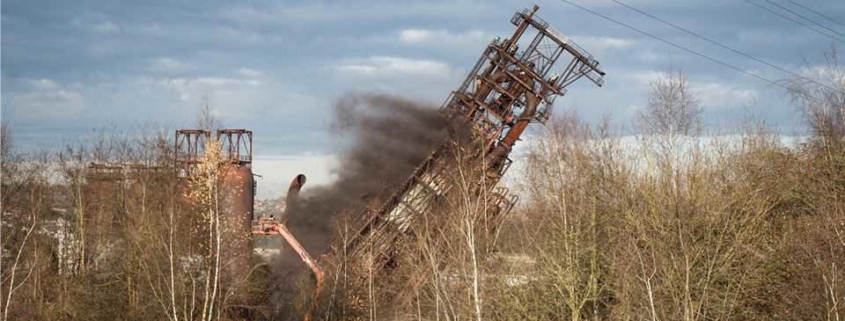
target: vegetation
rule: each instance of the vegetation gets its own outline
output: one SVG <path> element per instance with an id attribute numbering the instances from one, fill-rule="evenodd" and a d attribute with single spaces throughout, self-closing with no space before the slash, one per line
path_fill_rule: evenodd
<path id="1" fill-rule="evenodd" d="M 841 320 L 845 316 L 843 274 L 845 255 L 845 136 L 842 126 L 845 96 L 845 79 L 833 63 L 821 78 L 788 82 L 795 101 L 804 106 L 813 134 L 800 144 L 789 143 L 760 124 L 751 123 L 741 135 L 701 137 L 698 102 L 683 73 L 672 73 L 653 82 L 646 108 L 641 111 L 637 137 L 622 137 L 609 131 L 608 125 L 591 126 L 568 114 L 547 126 L 532 144 L 524 173 L 522 205 L 505 221 L 494 244 L 476 237 L 471 226 L 482 212 L 474 196 L 461 193 L 441 212 L 425 216 L 411 243 L 405 244 L 388 278 L 365 271 L 336 269 L 337 297 L 329 299 L 327 319 L 510 320 Z M 346 293 L 342 289 L 358 280 L 369 286 L 363 291 Z M 456 175 L 457 186 L 463 186 L 463 175 Z M 348 302 L 363 302 L 351 307 Z"/>
<path id="2" fill-rule="evenodd" d="M 439 213 L 427 213 L 412 238 L 403 240 L 389 279 L 364 270 L 346 269 L 344 253 L 338 253 L 325 268 L 331 280 L 318 319 L 511 320 L 845 320 L 845 82 L 845 74 L 832 55 L 831 64 L 812 81 L 801 78 L 786 83 L 796 104 L 802 106 L 812 133 L 800 144 L 787 144 L 763 125 L 753 124 L 741 135 L 703 138 L 701 134 L 698 103 L 684 75 L 676 72 L 654 82 L 639 121 L 637 137 L 621 137 L 604 125 L 587 125 L 570 113 L 551 123 L 536 137 L 526 160 L 521 205 L 503 221 L 487 224 L 482 196 L 467 192 L 473 175 L 455 175 L 457 190 Z M 55 156 L 15 151 L 7 126 L 2 131 L 2 255 L 0 259 L 0 320 L 258 320 L 299 317 L 278 315 L 270 301 L 269 270 L 259 259 L 241 257 L 229 247 L 238 236 L 220 214 L 217 187 L 221 170 L 212 144 L 196 178 L 186 184 L 172 175 L 169 134 L 156 134 L 137 137 L 103 137 L 89 145 L 64 150 Z M 128 165 L 118 170 L 96 170 L 90 162 L 119 162 Z M 348 217 L 338 216 L 338 240 L 349 236 Z M 311 286 L 308 277 L 300 279 L 303 289 Z M 364 283 L 363 291 L 350 288 Z"/>

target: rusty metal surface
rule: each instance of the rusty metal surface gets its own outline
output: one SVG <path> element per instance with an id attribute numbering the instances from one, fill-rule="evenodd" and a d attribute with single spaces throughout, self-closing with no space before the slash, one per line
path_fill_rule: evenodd
<path id="1" fill-rule="evenodd" d="M 476 157 L 465 161 L 482 168 L 478 182 L 484 182 L 475 187 L 474 195 L 481 195 L 491 204 L 490 217 L 503 217 L 513 208 L 517 198 L 496 184 L 512 164 L 509 153 L 530 123 L 543 123 L 550 117 L 555 98 L 566 93 L 566 87 L 584 76 L 601 87 L 605 73 L 592 56 L 536 15 L 538 6 L 514 14 L 510 22 L 517 27 L 511 37 L 503 40 L 497 38 L 490 42 L 473 68 L 457 90 L 451 93 L 439 110 L 448 119 L 456 120 L 470 131 L 477 150 L 464 152 Z M 375 249 L 376 255 L 390 256 L 397 237 L 404 234 L 413 234 L 413 222 L 416 217 L 432 209 L 432 205 L 445 197 L 454 187 L 450 176 L 460 164 L 450 154 L 453 142 L 445 142 L 427 157 L 404 184 L 374 212 L 361 215 L 367 219 L 352 240 L 344 245 L 354 258 L 362 248 Z M 554 65 L 562 56 L 570 60 L 560 73 L 552 72 Z"/>
<path id="2" fill-rule="evenodd" d="M 244 129 L 221 129 L 216 132 L 216 138 L 221 144 L 222 157 L 224 161 L 245 166 L 251 166 L 252 158 L 252 153 L 253 135 L 252 131 Z"/>
<path id="3" fill-rule="evenodd" d="M 210 131 L 201 129 L 182 129 L 176 131 L 174 143 L 174 155 L 176 166 L 179 170 L 178 176 L 182 177 L 189 177 L 200 158 L 204 153 L 205 144 L 210 138 Z"/>
<path id="4" fill-rule="evenodd" d="M 254 179 L 252 173 L 251 168 L 236 164 L 228 164 L 223 167 L 221 187 L 222 204 L 225 215 L 241 223 L 244 231 L 248 230 L 253 219 L 254 207 Z"/>
<path id="5" fill-rule="evenodd" d="M 284 224 L 289 217 L 290 211 L 296 206 L 298 199 L 299 193 L 306 181 L 306 176 L 303 174 L 299 174 L 291 181 L 285 200 L 285 210 L 282 216 L 281 220 Z"/>
<path id="6" fill-rule="evenodd" d="M 212 131 L 202 129 L 181 129 L 176 131 L 174 147 L 175 162 L 180 170 L 179 177 L 188 177 L 192 175 L 193 169 L 204 154 L 206 144 L 211 138 Z M 244 129 L 221 129 L 214 132 L 215 138 L 220 142 L 221 156 L 224 162 L 250 167 L 252 162 L 252 156 L 253 135 L 252 131 Z"/>
<path id="7" fill-rule="evenodd" d="M 256 185 L 251 169 L 253 140 L 252 131 L 244 129 L 220 129 L 215 132 L 215 137 L 220 143 L 222 163 L 221 188 L 222 206 L 228 218 L 238 221 L 244 232 L 249 230 L 254 213 L 254 200 Z M 176 131 L 174 147 L 174 157 L 179 177 L 191 177 L 195 167 L 204 155 L 207 142 L 211 139 L 211 131 L 203 129 L 181 129 Z"/>
<path id="8" fill-rule="evenodd" d="M 420 214 L 431 211 L 457 188 L 453 180 L 458 167 L 468 164 L 478 167 L 472 173 L 476 182 L 467 195 L 478 195 L 489 205 L 483 219 L 499 220 L 512 210 L 518 199 L 497 184 L 513 162 L 508 156 L 530 123 L 544 123 L 551 115 L 555 98 L 565 95 L 567 86 L 584 77 L 601 87 L 605 73 L 591 55 L 536 15 L 539 8 L 535 7 L 514 13 L 510 21 L 516 28 L 512 36 L 503 40 L 497 38 L 490 42 L 459 88 L 449 95 L 439 110 L 448 121 L 455 121 L 469 133 L 472 143 L 461 147 L 463 158 L 454 158 L 454 141 L 445 141 L 431 152 L 399 189 L 376 209 L 362 214 L 364 219 L 359 230 L 349 241 L 339 247 L 354 258 L 364 258 L 372 271 L 382 269 L 395 249 L 398 237 L 414 235 L 414 221 Z M 251 172 L 252 152 L 252 132 L 244 129 L 217 130 L 216 137 L 221 143 L 226 170 L 223 181 L 224 201 L 233 216 L 248 226 L 253 219 L 254 183 Z M 187 175 L 202 153 L 201 144 L 211 136 L 207 130 L 177 130 L 176 150 L 177 162 L 184 167 Z M 280 235 L 286 239 L 318 277 L 318 292 L 322 284 L 322 271 L 281 222 L 261 218 L 253 221 L 252 235 Z M 290 209 L 305 181 L 304 175 L 299 175 L 292 182 L 287 194 Z M 569 60 L 559 74 L 552 71 L 561 57 Z"/>

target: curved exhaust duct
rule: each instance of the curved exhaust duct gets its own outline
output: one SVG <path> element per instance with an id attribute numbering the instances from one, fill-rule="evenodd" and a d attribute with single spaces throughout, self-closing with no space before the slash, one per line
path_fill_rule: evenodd
<path id="1" fill-rule="evenodd" d="M 306 181 L 306 176 L 303 174 L 297 174 L 291 182 L 285 200 L 286 204 L 284 213 L 282 215 L 282 220 L 283 222 L 288 218 L 292 208 L 295 207 L 298 200 L 299 194 Z"/>

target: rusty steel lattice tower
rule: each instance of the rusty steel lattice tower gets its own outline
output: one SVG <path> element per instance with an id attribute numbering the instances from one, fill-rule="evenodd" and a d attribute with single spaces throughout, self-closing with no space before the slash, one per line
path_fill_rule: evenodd
<path id="1" fill-rule="evenodd" d="M 221 144 L 221 149 L 224 161 L 233 164 L 238 164 L 244 166 L 251 167 L 252 157 L 252 149 L 253 135 L 252 131 L 243 129 L 221 129 L 217 131 L 217 139 Z"/>
<path id="2" fill-rule="evenodd" d="M 440 110 L 445 118 L 470 132 L 475 150 L 470 152 L 480 170 L 484 183 L 475 187 L 475 194 L 485 196 L 491 217 L 502 217 L 512 209 L 517 199 L 504 188 L 495 186 L 511 165 L 510 151 L 531 122 L 543 123 L 550 117 L 555 98 L 565 94 L 567 86 L 584 77 L 601 87 L 605 73 L 599 67 L 598 61 L 567 37 L 536 15 L 538 6 L 514 14 L 510 21 L 517 28 L 510 38 L 492 40 L 459 88 L 450 94 Z M 433 209 L 455 186 L 451 174 L 458 161 L 448 155 L 451 143 L 445 142 L 429 155 L 402 186 L 376 210 L 367 215 L 363 226 L 346 246 L 352 257 L 366 257 L 365 252 L 372 254 L 367 261 L 380 268 L 389 261 L 398 236 L 413 234 L 413 223 L 415 218 Z M 561 58 L 568 59 L 566 66 L 558 73 L 552 69 Z"/>
<path id="3" fill-rule="evenodd" d="M 220 142 L 221 154 L 221 159 L 224 163 L 223 170 L 223 184 L 222 189 L 223 193 L 222 204 L 229 214 L 234 216 L 238 220 L 242 231 L 249 231 L 254 217 L 254 201 L 256 185 L 252 172 L 252 131 L 241 129 L 221 129 L 216 131 L 216 139 Z"/>
<path id="4" fill-rule="evenodd" d="M 174 143 L 174 156 L 179 177 L 190 177 L 195 166 L 199 163 L 200 157 L 204 154 L 205 144 L 210 138 L 211 131 L 202 129 L 182 129 L 176 131 Z"/>
<path id="5" fill-rule="evenodd" d="M 211 138 L 211 131 L 203 129 L 181 129 L 176 131 L 174 150 L 177 167 L 181 169 L 180 174 L 181 177 L 189 176 L 193 166 L 197 164 L 205 151 L 205 145 Z M 220 144 L 222 159 L 225 163 L 251 167 L 252 159 L 252 151 L 253 135 L 252 131 L 244 129 L 221 129 L 216 131 L 215 137 Z"/>
<path id="6" fill-rule="evenodd" d="M 215 138 L 220 144 L 220 148 L 222 167 L 222 178 L 223 204 L 229 214 L 227 214 L 238 218 L 242 223 L 244 231 L 249 230 L 253 216 L 254 198 L 256 187 L 251 168 L 253 135 L 252 131 L 244 129 L 220 129 L 215 132 Z M 179 177 L 188 178 L 194 174 L 195 167 L 200 161 L 206 150 L 206 144 L 211 138 L 211 131 L 203 129 L 182 129 L 176 131 L 174 150 L 176 166 Z"/>

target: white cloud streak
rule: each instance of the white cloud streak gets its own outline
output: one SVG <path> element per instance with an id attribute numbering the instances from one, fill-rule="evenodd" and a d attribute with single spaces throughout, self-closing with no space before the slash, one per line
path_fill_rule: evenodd
<path id="1" fill-rule="evenodd" d="M 717 108 L 728 107 L 747 106 L 757 101 L 760 99 L 758 91 L 752 89 L 742 88 L 722 83 L 709 82 L 711 83 L 691 83 L 692 88 L 699 98 L 702 107 L 707 108 Z"/>
<path id="2" fill-rule="evenodd" d="M 247 24 L 291 24 L 314 23 L 329 23 L 341 21 L 368 21 L 411 17 L 415 18 L 424 17 L 465 17 L 469 14 L 483 15 L 492 11 L 494 7 L 485 1 L 471 0 L 457 3 L 453 1 L 394 2 L 376 3 L 353 2 L 343 3 L 327 3 L 314 1 L 304 5 L 281 3 L 276 5 L 264 6 L 234 5 L 219 9 L 218 15 L 226 19 Z"/>
<path id="3" fill-rule="evenodd" d="M 10 107 L 15 118 L 26 119 L 56 119 L 67 118 L 79 115 L 84 110 L 85 100 L 83 94 L 77 91 L 66 88 L 52 79 L 30 79 L 25 81 L 28 86 L 27 90 L 23 91 L 4 94 L 3 98 L 4 102 L 3 105 Z"/>
<path id="4" fill-rule="evenodd" d="M 613 49 L 622 49 L 631 48 L 635 43 L 634 39 L 629 39 L 610 37 L 586 36 L 571 36 L 579 45 L 592 51 L 601 51 Z"/>
<path id="5" fill-rule="evenodd" d="M 120 31 L 120 27 L 114 23 L 113 23 L 109 21 L 105 21 L 96 24 L 92 26 L 92 30 L 98 33 L 103 34 L 112 34 L 119 33 Z"/>
<path id="6" fill-rule="evenodd" d="M 403 76 L 404 77 L 412 77 L 416 76 L 420 77 L 439 78 L 448 77 L 452 72 L 451 67 L 447 64 L 439 61 L 414 59 L 401 57 L 383 56 L 375 56 L 367 58 L 355 58 L 343 60 L 335 69 L 342 75 L 347 75 L 369 77 L 387 78 Z"/>
<path id="7" fill-rule="evenodd" d="M 182 72 L 194 69 L 193 65 L 183 62 L 177 59 L 165 57 L 157 57 L 150 65 L 150 71 L 156 72 L 167 73 L 175 73 Z"/>
<path id="8" fill-rule="evenodd" d="M 439 30 L 423 29 L 405 29 L 398 32 L 398 40 L 402 43 L 408 45 L 431 45 L 439 47 L 470 46 L 476 47 L 483 46 L 483 43 L 490 40 L 491 36 L 480 30 L 471 30 L 461 33 L 454 33 L 443 29 Z"/>
<path id="9" fill-rule="evenodd" d="M 260 71 L 248 68 L 240 68 L 238 71 L 239 74 L 245 77 L 254 78 L 260 77 L 264 74 Z"/>

